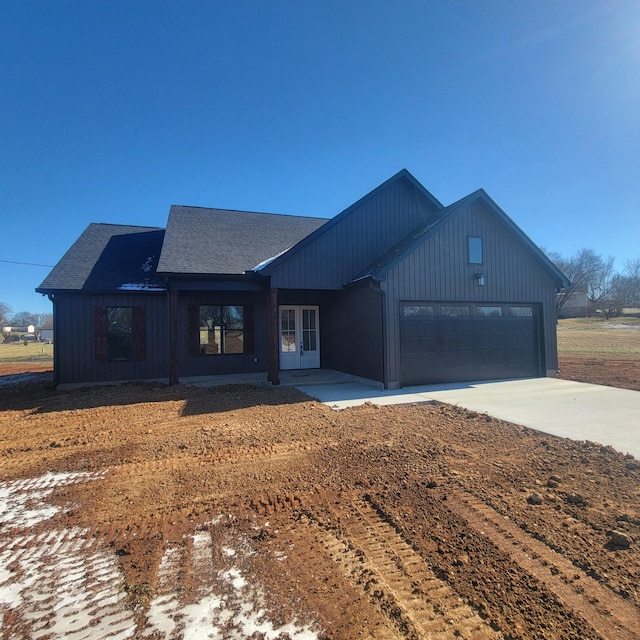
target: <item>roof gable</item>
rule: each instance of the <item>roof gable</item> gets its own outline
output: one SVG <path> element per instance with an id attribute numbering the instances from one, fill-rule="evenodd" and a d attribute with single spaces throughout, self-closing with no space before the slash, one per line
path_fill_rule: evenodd
<path id="1" fill-rule="evenodd" d="M 327 219 L 275 214 L 173 205 L 170 210 L 165 237 L 158 267 L 158 272 L 170 274 L 193 274 L 222 275 L 243 274 L 254 269 L 259 264 L 285 251 L 326 223 Z"/>
<path id="2" fill-rule="evenodd" d="M 146 227 L 91 223 L 55 266 L 36 291 L 46 293 L 58 290 L 75 291 L 154 290 L 164 290 L 164 280 L 156 274 L 156 267 L 162 245 L 164 230 L 156 227 Z"/>
<path id="3" fill-rule="evenodd" d="M 370 277 L 376 280 L 384 279 L 389 270 L 407 255 L 414 250 L 416 246 L 453 218 L 456 214 L 475 202 L 482 202 L 490 212 L 496 216 L 516 238 L 550 274 L 559 288 L 568 286 L 568 280 L 538 247 L 495 202 L 483 189 L 479 189 L 442 210 L 438 216 L 425 225 L 417 229 L 402 240 L 352 280 L 354 282 Z"/>
<path id="4" fill-rule="evenodd" d="M 432 219 L 444 206 L 414 178 L 407 170 L 403 169 L 354 203 L 285 252 L 260 267 L 260 272 L 266 275 L 273 275 L 285 265 L 292 272 L 298 271 L 303 263 L 317 264 L 321 261 L 340 263 L 332 275 L 335 282 L 315 285 L 321 288 L 341 286 L 374 257 L 387 250 L 390 244 L 396 241 L 419 223 Z"/>

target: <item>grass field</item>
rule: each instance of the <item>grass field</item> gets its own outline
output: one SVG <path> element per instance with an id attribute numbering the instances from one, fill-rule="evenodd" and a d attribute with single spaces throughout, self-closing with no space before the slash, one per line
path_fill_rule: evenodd
<path id="1" fill-rule="evenodd" d="M 602 318 L 584 318 L 564 319 L 559 321 L 557 334 L 559 355 L 610 356 L 622 359 L 635 359 L 640 357 L 640 318 L 623 317 L 606 320 Z"/>
<path id="2" fill-rule="evenodd" d="M 0 364 L 7 364 L 26 363 L 30 365 L 30 369 L 42 368 L 44 370 L 53 368 L 53 353 L 54 345 L 42 343 L 29 343 L 25 346 L 22 342 L 6 343 L 0 342 Z"/>

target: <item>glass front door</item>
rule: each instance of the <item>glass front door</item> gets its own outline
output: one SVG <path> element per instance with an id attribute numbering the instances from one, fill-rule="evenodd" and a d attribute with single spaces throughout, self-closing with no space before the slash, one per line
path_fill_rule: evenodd
<path id="1" fill-rule="evenodd" d="M 280 369 L 304 369 L 320 367 L 319 321 L 319 308 L 315 306 L 307 306 L 293 305 L 279 307 L 280 361 Z"/>

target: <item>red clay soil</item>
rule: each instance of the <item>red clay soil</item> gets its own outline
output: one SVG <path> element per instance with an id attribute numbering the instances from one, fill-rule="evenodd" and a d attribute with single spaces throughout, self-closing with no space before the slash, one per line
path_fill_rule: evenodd
<path id="1" fill-rule="evenodd" d="M 13 375 L 23 373 L 33 373 L 52 372 L 52 369 L 50 365 L 44 365 L 36 363 L 6 362 L 0 362 L 0 376 Z"/>
<path id="2" fill-rule="evenodd" d="M 212 564 L 223 567 L 228 540 L 245 540 L 251 550 L 242 561 L 242 576 L 263 588 L 265 610 L 280 623 L 293 619 L 311 626 L 317 638 L 511 638 L 640 639 L 640 464 L 608 447 L 556 438 L 447 405 L 365 406 L 337 412 L 289 388 L 230 386 L 207 389 L 138 384 L 55 392 L 47 382 L 0 386 L 0 489 L 19 479 L 36 478 L 48 472 L 105 473 L 100 481 L 58 487 L 50 498 L 65 508 L 13 545 L 29 550 L 29 534 L 81 527 L 118 557 L 130 609 L 137 621 L 136 637 L 166 637 L 148 633 L 150 601 L 167 585 L 161 567 L 168 545 L 187 548 L 198 531 L 207 531 L 213 541 Z M 28 637 L 29 622 L 18 607 L 3 612 L 0 602 L 0 638 Z M 172 583 L 184 599 L 206 580 L 194 562 L 176 568 Z M 238 637 L 223 625 L 220 637 Z"/>
<path id="3" fill-rule="evenodd" d="M 640 391 L 640 359 L 636 356 L 623 356 L 616 358 L 609 356 L 605 359 L 600 357 L 573 355 L 561 355 L 559 359 L 559 377 L 566 379 Z"/>

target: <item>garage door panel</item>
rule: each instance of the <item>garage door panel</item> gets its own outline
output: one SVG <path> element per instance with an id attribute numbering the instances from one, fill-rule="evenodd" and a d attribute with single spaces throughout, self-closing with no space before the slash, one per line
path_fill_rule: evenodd
<path id="1" fill-rule="evenodd" d="M 419 319 L 403 316 L 401 320 L 401 347 L 402 381 L 405 385 L 535 376 L 539 375 L 538 320 L 532 306 L 522 306 L 526 313 L 513 316 L 508 313 L 512 307 L 506 304 L 493 303 L 491 316 L 487 315 L 487 307 L 480 307 L 476 316 L 476 304 L 463 303 L 469 310 L 469 317 L 438 317 L 438 305 L 426 303 L 436 309 L 433 317 Z M 452 307 L 443 303 L 442 308 L 448 313 Z"/>
<path id="2" fill-rule="evenodd" d="M 473 337 L 469 334 L 465 334 L 463 335 L 448 335 L 440 336 L 440 340 L 438 342 L 439 348 L 439 352 L 444 353 L 467 350 L 473 350 Z"/>
<path id="3" fill-rule="evenodd" d="M 505 362 L 506 356 L 506 350 L 497 345 L 496 348 L 488 349 L 479 349 L 476 353 L 476 363 L 480 366 L 496 365 L 501 365 Z"/>
<path id="4" fill-rule="evenodd" d="M 401 346 L 402 352 L 409 354 L 414 353 L 435 353 L 438 349 L 438 338 L 434 336 L 426 336 L 424 337 L 403 337 L 401 340 Z"/>
<path id="5" fill-rule="evenodd" d="M 489 334 L 484 333 L 476 335 L 476 349 L 480 350 L 485 349 L 504 349 L 505 345 L 505 337 L 503 333 L 498 332 L 494 332 Z"/>

